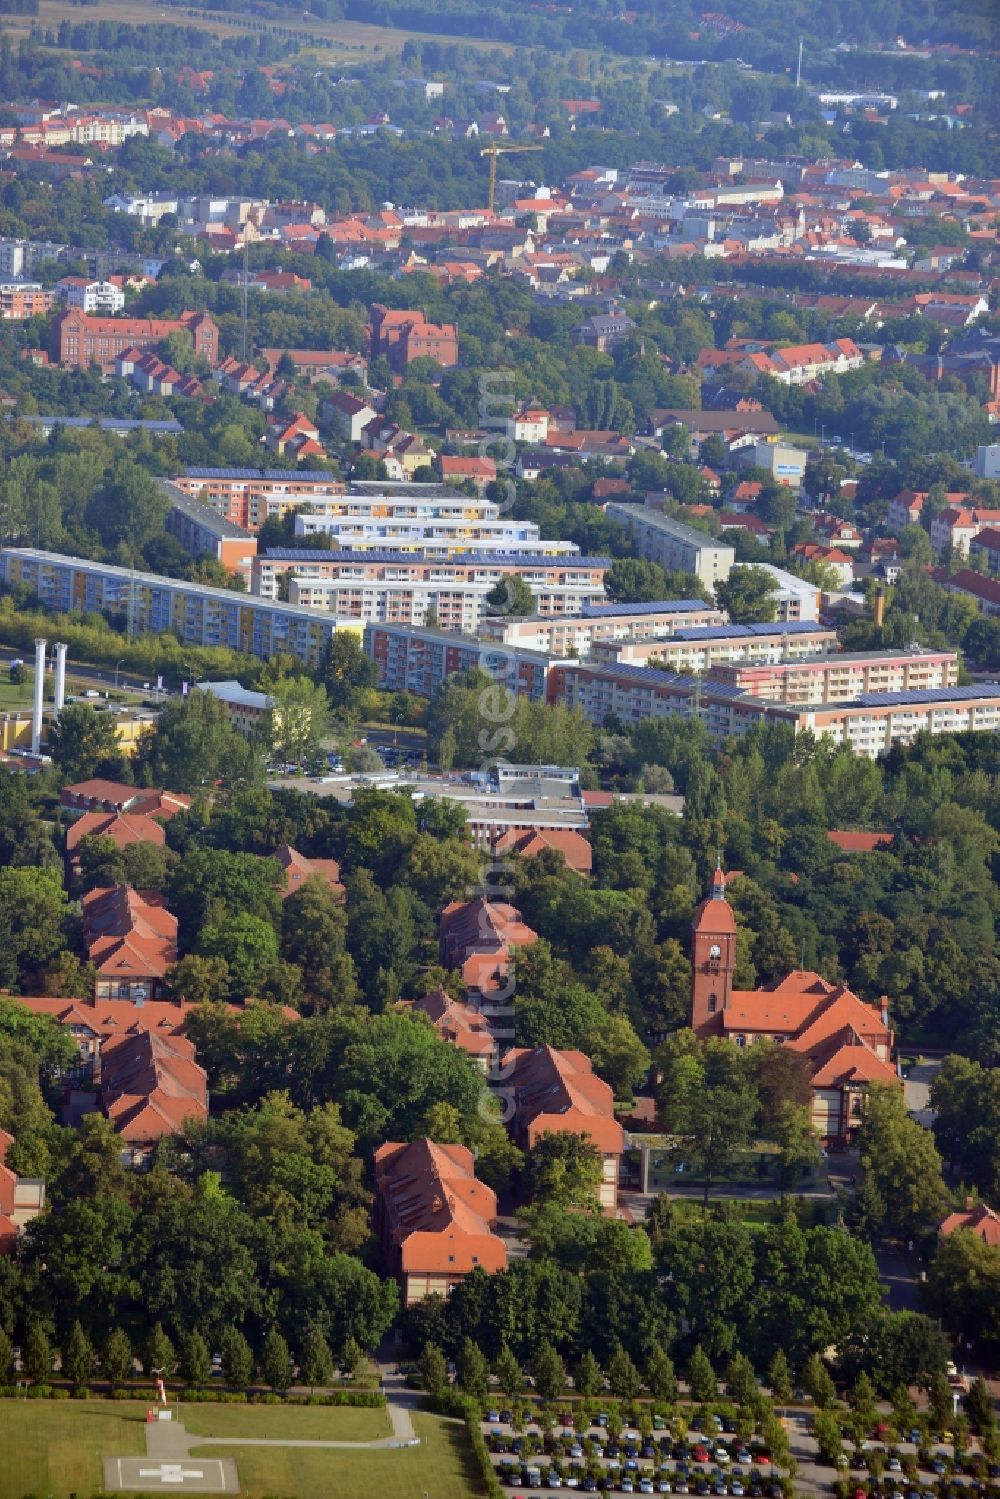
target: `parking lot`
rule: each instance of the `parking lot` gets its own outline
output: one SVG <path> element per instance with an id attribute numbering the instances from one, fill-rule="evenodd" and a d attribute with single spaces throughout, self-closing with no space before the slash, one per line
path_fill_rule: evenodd
<path id="1" fill-rule="evenodd" d="M 578 1429 L 567 1411 L 549 1432 L 532 1422 L 515 1431 L 507 1411 L 490 1412 L 498 1419 L 483 1422 L 483 1433 L 501 1484 L 519 1489 L 570 1488 L 588 1492 L 711 1495 L 776 1499 L 785 1492 L 781 1475 L 758 1438 L 744 1444 L 735 1431 L 724 1430 L 717 1418 L 706 1417 L 706 1432 L 691 1430 L 683 1440 L 676 1440 L 662 1417 L 653 1416 L 651 1429 L 643 1435 L 635 1426 L 613 1427 L 609 1416 L 599 1413 L 589 1425 Z"/>
<path id="2" fill-rule="evenodd" d="M 586 1492 L 732 1496 L 736 1499 L 777 1499 L 791 1490 L 803 1494 L 831 1494 L 838 1483 L 851 1499 L 970 1499 L 970 1495 L 1000 1496 L 1000 1464 L 986 1462 L 972 1441 L 969 1451 L 957 1456 L 947 1442 L 923 1446 L 910 1439 L 888 1444 L 873 1435 L 855 1452 L 847 1441 L 839 1470 L 819 1462 L 809 1412 L 789 1409 L 783 1416 L 797 1470 L 793 1480 L 773 1463 L 759 1436 L 745 1442 L 716 1417 L 703 1418 L 704 1431 L 693 1427 L 681 1439 L 663 1416 L 653 1416 L 648 1430 L 626 1425 L 619 1430 L 606 1415 L 578 1427 L 568 1411 L 548 1430 L 533 1421 L 514 1428 L 509 1410 L 492 1411 L 481 1426 L 499 1481 L 516 1495 L 526 1490 L 570 1488 Z"/>

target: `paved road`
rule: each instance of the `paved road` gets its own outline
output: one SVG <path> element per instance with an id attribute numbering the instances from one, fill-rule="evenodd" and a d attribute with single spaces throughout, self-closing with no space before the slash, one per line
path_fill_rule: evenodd
<path id="1" fill-rule="evenodd" d="M 934 1118 L 934 1112 L 930 1107 L 930 1086 L 941 1065 L 941 1057 L 924 1058 L 911 1068 L 909 1075 L 904 1082 L 904 1096 L 907 1108 L 916 1120 L 926 1128 L 930 1128 Z"/>

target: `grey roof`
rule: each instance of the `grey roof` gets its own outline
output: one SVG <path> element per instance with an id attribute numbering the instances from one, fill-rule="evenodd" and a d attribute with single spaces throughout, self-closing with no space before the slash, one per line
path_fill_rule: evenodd
<path id="1" fill-rule="evenodd" d="M 299 549 L 278 547 L 269 549 L 262 555 L 266 561 L 349 562 L 355 564 L 366 562 L 444 566 L 494 566 L 499 564 L 572 568 L 609 568 L 610 558 L 570 554 L 532 554 L 498 551 L 494 553 L 465 552 L 451 558 L 443 558 L 417 551 L 412 552 L 390 549 L 348 550 Z"/>
<path id="2" fill-rule="evenodd" d="M 31 425 L 46 426 L 63 426 L 73 429 L 81 429 L 96 426 L 101 430 L 116 432 L 142 431 L 167 435 L 181 435 L 184 430 L 180 423 L 173 419 L 144 419 L 117 417 L 69 416 L 58 414 L 52 415 L 18 414 L 17 419 Z"/>
<path id="3" fill-rule="evenodd" d="M 255 539 L 250 532 L 236 524 L 209 505 L 185 493 L 169 480 L 160 480 L 173 508 L 182 513 L 198 524 L 222 538 L 230 539 L 249 540 Z"/>
<path id="4" fill-rule="evenodd" d="M 700 598 L 680 599 L 630 603 L 615 603 L 596 605 L 585 605 L 581 611 L 581 618 L 593 618 L 636 615 L 648 615 L 660 613 L 672 613 L 714 610 L 715 606 L 706 603 Z"/>
<path id="5" fill-rule="evenodd" d="M 865 693 L 839 707 L 860 706 L 864 707 L 883 706 L 918 706 L 950 702 L 967 702 L 979 699 L 1000 700 L 1000 684 L 991 683 L 975 686 L 971 685 L 947 688 L 916 689 L 882 693 Z"/>

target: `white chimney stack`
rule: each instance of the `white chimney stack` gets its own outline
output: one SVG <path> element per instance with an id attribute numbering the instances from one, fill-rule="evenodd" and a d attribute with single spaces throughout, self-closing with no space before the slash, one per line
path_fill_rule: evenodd
<path id="1" fill-rule="evenodd" d="M 68 647 L 65 643 L 57 642 L 54 647 L 55 655 L 54 715 L 58 716 L 64 706 L 65 696 L 65 682 L 66 660 Z"/>
<path id="2" fill-rule="evenodd" d="M 47 640 L 43 638 L 35 638 L 35 670 L 31 754 L 37 757 L 40 753 L 44 694 L 44 684 Z"/>

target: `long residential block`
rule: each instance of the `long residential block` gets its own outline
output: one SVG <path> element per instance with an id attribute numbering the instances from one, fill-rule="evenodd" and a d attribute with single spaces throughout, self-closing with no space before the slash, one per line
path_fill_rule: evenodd
<path id="1" fill-rule="evenodd" d="M 356 625 L 320 611 L 166 577 L 29 548 L 5 548 L 0 555 L 0 580 L 9 585 L 24 584 L 47 606 L 63 612 L 102 613 L 129 620 L 137 633 L 171 632 L 192 645 L 225 647 L 264 659 L 285 651 L 311 663 L 317 662 L 326 643 L 338 628 L 357 629 Z"/>
<path id="2" fill-rule="evenodd" d="M 520 576 L 531 590 L 540 612 L 554 615 L 578 613 L 581 606 L 604 600 L 603 580 L 610 561 L 606 558 L 585 556 L 559 557 L 471 552 L 448 560 L 400 551 L 360 553 L 273 548 L 253 560 L 252 591 L 263 597 L 277 597 L 280 578 L 288 576 L 288 598 L 295 603 L 349 619 L 422 625 L 431 610 L 444 630 L 472 631 L 486 607 L 486 595 L 505 577 Z"/>
<path id="3" fill-rule="evenodd" d="M 496 616 L 482 619 L 478 632 L 481 639 L 552 654 L 586 656 L 596 641 L 623 639 L 642 640 L 667 638 L 683 628 L 724 625 L 727 617 L 724 612 L 698 599 L 679 599 L 637 603 L 606 603 L 583 606 L 578 615 L 553 617 L 539 614 L 512 619 Z"/>
<path id="4" fill-rule="evenodd" d="M 788 724 L 795 733 L 809 731 L 836 744 L 847 744 L 859 755 L 875 759 L 895 744 L 909 744 L 920 731 L 934 734 L 970 731 L 996 731 L 1000 724 L 1000 686 L 952 687 L 862 693 L 846 701 L 810 707 L 762 699 L 730 683 L 634 666 L 601 666 L 570 662 L 554 663 L 548 678 L 548 700 L 579 708 L 590 722 L 599 725 L 614 719 L 626 724 L 662 717 L 701 718 L 715 744 L 744 734 L 756 725 L 771 722 Z"/>
<path id="5" fill-rule="evenodd" d="M 610 501 L 604 508 L 607 516 L 627 528 L 640 556 L 671 570 L 693 574 L 708 589 L 727 578 L 735 560 L 734 548 L 691 526 L 642 505 Z"/>
<path id="6" fill-rule="evenodd" d="M 730 624 L 678 629 L 667 639 L 640 639 L 628 638 L 594 642 L 590 654 L 596 662 L 643 665 L 655 662 L 670 670 L 700 672 L 712 670 L 717 664 L 734 662 L 777 663 L 788 660 L 823 656 L 839 649 L 837 631 L 806 622 L 792 621 L 769 624 L 739 625 Z"/>
<path id="7" fill-rule="evenodd" d="M 448 676 L 477 668 L 487 672 L 493 680 L 517 695 L 539 701 L 545 698 L 550 659 L 546 654 L 503 645 L 439 630 L 398 625 L 372 623 L 365 627 L 365 648 L 378 670 L 380 687 L 390 691 L 405 690 L 423 697 L 432 697 Z"/>
<path id="8" fill-rule="evenodd" d="M 257 538 L 247 530 L 231 521 L 210 506 L 186 494 L 168 481 L 163 481 L 171 505 L 165 520 L 165 528 L 189 554 L 195 557 L 208 556 L 218 561 L 229 571 L 242 577 L 249 587 L 252 560 L 257 551 Z"/>
<path id="9" fill-rule="evenodd" d="M 317 470 L 302 471 L 278 469 L 188 467 L 183 473 L 173 477 L 172 482 L 181 491 L 197 498 L 233 523 L 249 531 L 257 531 L 267 518 L 279 518 L 305 504 L 313 504 L 321 497 L 344 492 L 346 486 L 332 472 Z"/>
<path id="10" fill-rule="evenodd" d="M 958 656 L 956 652 L 911 650 L 896 652 L 842 653 L 813 660 L 759 662 L 735 659 L 729 664 L 720 663 L 711 667 L 711 675 L 714 680 L 731 684 L 759 698 L 800 705 L 815 705 L 848 701 L 861 695 L 954 687 L 958 681 Z"/>

